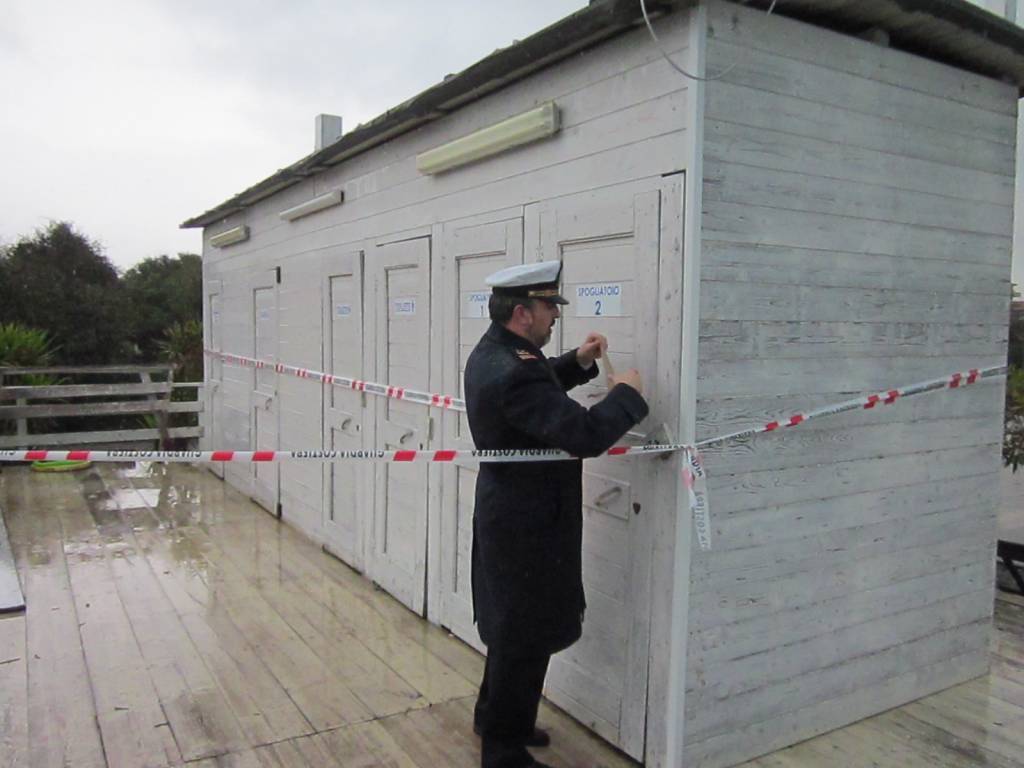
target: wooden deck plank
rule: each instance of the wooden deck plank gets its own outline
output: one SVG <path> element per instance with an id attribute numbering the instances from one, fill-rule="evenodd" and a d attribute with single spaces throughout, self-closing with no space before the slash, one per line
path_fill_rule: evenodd
<path id="1" fill-rule="evenodd" d="M 118 533 L 125 543 L 107 563 L 123 607 L 128 617 L 152 682 L 184 760 L 190 761 L 243 749 L 248 743 L 239 723 L 168 598 L 161 588 L 131 528 L 125 524 Z"/>
<path id="2" fill-rule="evenodd" d="M 211 568 L 221 564 L 221 579 L 227 590 L 220 600 L 231 620 L 252 645 L 259 649 L 263 660 L 316 730 L 324 730 L 355 722 L 371 719 L 374 714 L 349 690 L 346 680 L 322 662 L 257 589 L 253 589 L 238 564 L 249 563 L 249 553 L 243 548 L 236 560 L 217 558 L 233 548 L 234 537 L 225 537 L 216 544 L 191 525 L 177 529 L 194 547 Z M 174 518 L 166 516 L 167 505 L 153 502 L 153 495 L 141 495 L 161 525 L 174 525 Z"/>
<path id="3" fill-rule="evenodd" d="M 1024 668 L 1005 660 L 1002 665 L 994 663 L 990 674 L 904 706 L 747 763 L 745 768 L 821 768 L 834 765 L 867 768 L 969 768 L 976 766 L 1012 768 L 1021 764 L 1024 715 L 1019 702 L 1024 680 L 1006 676 Z M 1013 629 L 1024 616 L 1024 607 L 1002 600 L 996 600 L 997 623 Z M 1024 633 L 1012 629 L 1004 630 L 1002 639 L 994 630 L 993 647 L 1002 644 L 1011 656 L 1024 650 Z"/>
<path id="4" fill-rule="evenodd" d="M 858 730 L 869 744 L 880 743 L 885 744 L 894 743 L 898 745 L 891 754 L 890 765 L 898 765 L 897 759 L 916 759 L 925 765 L 940 768 L 960 768 L 965 765 L 965 757 L 968 756 L 978 764 L 995 768 L 1010 768 L 1019 765 L 1018 761 L 1008 759 L 907 714 L 904 710 L 898 709 L 867 721 Z"/>
<path id="5" fill-rule="evenodd" d="M 282 686 L 264 665 L 259 655 L 248 643 L 242 634 L 226 615 L 220 612 L 206 617 L 191 615 L 183 617 L 183 622 L 190 637 L 203 655 L 222 689 L 251 745 L 272 743 L 280 740 L 279 735 L 288 734 L 291 739 L 297 734 L 313 734 L 315 730 Z"/>
<path id="6" fill-rule="evenodd" d="M 965 684 L 963 689 L 974 691 L 977 696 L 991 697 L 1024 709 L 1024 683 L 991 674 L 984 678 Z"/>
<path id="7" fill-rule="evenodd" d="M 472 719 L 465 716 L 465 710 L 460 706 L 460 701 L 451 701 L 425 709 L 409 712 L 405 718 L 422 736 L 424 740 L 436 740 L 450 756 L 449 760 L 450 764 L 472 766 L 479 760 L 480 750 L 480 742 L 472 731 Z"/>
<path id="8" fill-rule="evenodd" d="M 59 488 L 63 503 L 54 504 L 53 510 L 63 530 L 65 554 L 82 644 L 93 692 L 101 734 L 108 764 L 118 766 L 158 767 L 182 762 L 182 756 L 170 728 L 107 562 L 108 557 L 123 557 L 132 546 L 115 526 L 107 525 L 105 534 L 97 530 L 90 508 L 96 506 L 107 512 L 113 502 L 96 494 L 84 499 L 79 493 L 82 487 L 76 476 L 60 474 L 51 481 L 55 489 Z"/>
<path id="9" fill-rule="evenodd" d="M 546 700 L 542 700 L 538 720 L 538 726 L 549 731 L 552 741 L 551 747 L 536 753 L 543 759 L 570 766 L 600 766 L 604 768 L 635 768 L 638 764 L 626 755 L 613 748 L 570 716 Z M 456 702 L 463 711 L 457 721 L 462 723 L 461 727 L 470 733 L 475 697 L 467 697 Z"/>
<path id="10" fill-rule="evenodd" d="M 281 768 L 279 762 L 267 762 L 273 758 L 262 754 L 267 750 L 263 747 L 218 756 L 187 764 L 191 768 L 265 768 L 268 764 L 274 768 Z"/>
<path id="11" fill-rule="evenodd" d="M 338 764 L 348 768 L 416 768 L 416 764 L 394 739 L 386 728 L 381 723 L 385 721 L 377 720 L 372 722 L 359 724 L 321 734 L 316 737 L 333 756 Z"/>
<path id="12" fill-rule="evenodd" d="M 237 736 L 230 722 L 233 716 L 246 745 L 262 745 L 313 733 L 314 729 L 231 620 L 220 603 L 217 567 L 206 570 L 208 564 L 179 530 L 163 530 L 142 499 L 130 518 L 141 558 L 147 566 L 181 626 L 167 630 L 177 636 L 176 651 L 184 651 L 202 662 L 216 686 L 216 691 L 205 683 L 199 683 L 200 701 L 225 701 L 229 711 L 208 716 L 202 703 L 182 701 L 170 707 L 172 711 L 185 710 L 185 717 L 201 718 L 203 727 L 209 729 L 215 750 L 236 747 Z M 165 661 L 162 675 L 184 674 L 190 667 L 173 661 L 169 670 Z M 118 498 L 124 499 L 129 486 L 119 487 L 111 480 L 112 489 Z M 173 687 L 174 681 L 160 676 L 160 682 Z M 201 674 L 200 670 L 191 667 L 191 674 Z M 202 743 L 196 743 L 194 749 L 202 749 Z M 166 615 L 173 627 L 173 616 Z M 186 720 L 180 727 L 190 728 Z"/>
<path id="13" fill-rule="evenodd" d="M 200 469 L 162 467 L 157 470 L 102 468 L 86 476 L 43 476 L 5 469 L 0 476 L 0 505 L 6 505 L 12 545 L 30 605 L 24 617 L 0 618 L 0 766 L 119 765 L 142 754 L 138 764 L 185 764 L 202 768 L 275 768 L 313 766 L 356 768 L 476 768 L 480 742 L 472 733 L 472 708 L 482 657 L 441 630 L 431 627 L 361 577 Z M 1017 766 L 1024 746 L 1024 600 L 998 594 L 992 632 L 989 675 L 747 763 L 747 768 L 960 768 Z M 552 748 L 536 751 L 536 756 L 558 768 L 636 768 L 636 764 L 551 705 L 543 703 L 539 723 L 552 732 Z M 318 669 L 348 689 L 371 720 L 333 727 L 310 721 L 300 712 L 302 684 L 312 679 Z M 134 747 L 123 721 L 96 716 L 93 696 L 102 709 L 122 695 L 143 711 L 161 706 L 170 727 L 157 725 L 162 738 L 140 737 L 149 747 Z M 172 733 L 182 758 L 167 752 Z M 104 755 L 100 732 L 114 746 Z"/>
<path id="14" fill-rule="evenodd" d="M 131 602 L 128 612 L 147 663 L 150 676 L 185 760 L 214 756 L 246 747 L 248 742 L 226 699 L 176 614 L 150 609 L 167 598 L 147 585 L 146 593 L 152 596 L 149 605 L 141 594 Z M 147 582 L 146 565 L 116 563 L 114 568 L 119 585 L 132 582 L 136 585 Z"/>
<path id="15" fill-rule="evenodd" d="M 419 643 L 473 686 L 477 685 L 482 677 L 484 668 L 484 657 L 477 651 L 442 628 L 424 621 L 405 606 L 388 596 L 363 576 L 333 556 L 323 557 L 312 557 L 312 549 L 320 549 L 290 527 L 283 541 L 285 547 L 294 548 L 301 557 L 301 561 L 314 565 L 334 582 L 343 584 L 369 604 L 387 621 L 395 626 L 407 637 Z"/>
<path id="16" fill-rule="evenodd" d="M 209 557 L 222 558 L 221 563 L 229 562 L 249 579 L 249 584 L 258 583 L 258 594 L 286 625 L 338 678 L 345 680 L 345 687 L 377 718 L 429 704 L 423 697 L 357 639 L 333 612 L 311 601 L 296 585 L 293 577 L 282 565 L 280 578 L 270 581 L 263 579 L 258 572 L 260 558 L 251 558 L 217 545 L 193 527 L 183 533 L 199 547 L 206 547 Z"/>
<path id="17" fill-rule="evenodd" d="M 208 592 L 201 594 L 198 584 L 203 582 L 195 573 L 186 576 L 185 571 L 194 570 L 196 554 L 184 555 L 189 551 L 189 542 L 177 530 L 163 534 L 145 533 L 137 534 L 145 543 L 146 549 L 162 586 L 174 585 L 190 592 L 185 612 L 178 610 L 178 615 L 184 629 L 220 688 L 249 745 L 262 745 L 310 734 L 316 730 L 263 661 L 258 651 L 232 621 L 218 595 Z M 191 563 L 183 568 L 174 566 L 175 553 Z M 163 536 L 170 536 L 174 542 L 173 551 L 164 543 Z M 217 577 L 214 573 L 207 577 L 215 582 Z"/>
<path id="18" fill-rule="evenodd" d="M 1017 718 L 1004 722 L 1000 713 L 993 711 L 993 706 L 978 706 L 966 700 L 950 696 L 941 702 L 926 703 L 919 701 L 905 706 L 903 710 L 906 714 L 973 744 L 983 750 L 1017 761 L 1024 752 L 1024 720 Z M 1015 737 L 1014 730 L 1021 735 Z"/>
<path id="19" fill-rule="evenodd" d="M 436 766 L 455 766 L 472 765 L 465 753 L 465 746 L 457 742 L 453 742 L 434 720 L 429 709 L 384 719 L 380 722 L 394 740 L 412 759 L 418 768 L 436 768 Z M 417 717 L 424 711 L 429 718 Z M 474 752 L 474 757 L 479 760 L 479 752 Z"/>
<path id="20" fill-rule="evenodd" d="M 426 622 L 399 602 L 393 599 L 360 574 L 333 556 L 325 557 L 321 547 L 290 526 L 281 526 L 273 517 L 265 516 L 254 523 L 246 509 L 249 502 L 230 488 L 226 491 L 234 497 L 224 507 L 225 524 L 246 523 L 246 528 L 235 532 L 241 535 L 255 535 L 249 525 L 254 525 L 265 531 L 274 530 L 276 545 L 289 556 L 287 565 L 297 564 L 302 572 L 297 575 L 303 584 L 323 582 L 326 576 L 329 587 L 342 586 L 354 596 L 365 603 L 383 619 L 396 627 L 408 638 L 424 645 L 430 652 L 472 685 L 479 681 L 483 673 L 483 658 L 479 653 L 444 630 Z M 192 489 L 201 492 L 224 487 L 220 481 L 207 473 L 188 477 Z M 278 554 L 263 547 L 267 555 L 276 559 Z M 320 595 L 326 599 L 331 595 Z"/>
<path id="21" fill-rule="evenodd" d="M 338 764 L 320 741 L 314 736 L 304 737 L 272 745 L 268 749 L 281 766 L 289 768 L 330 768 Z"/>
<path id="22" fill-rule="evenodd" d="M 63 541 L 58 518 L 52 511 L 62 501 L 52 482 L 55 476 L 31 476 L 26 472 L 14 473 L 4 470 L 9 531 L 26 598 L 26 638 L 28 654 L 28 764 L 34 768 L 107 765 L 97 723 L 97 717 L 63 550 Z"/>
<path id="23" fill-rule="evenodd" d="M 372 714 L 322 662 L 262 599 L 227 604 L 228 615 L 238 628 L 259 650 L 263 660 L 316 730 L 324 730 L 373 718 Z"/>
<path id="24" fill-rule="evenodd" d="M 299 577 L 291 582 L 292 588 L 326 609 L 355 637 L 367 647 L 391 669 L 430 703 L 435 704 L 474 693 L 475 686 L 442 660 L 424 643 L 406 633 L 400 624 L 396 624 L 388 607 L 382 607 L 382 603 L 393 602 L 391 597 L 380 593 L 368 599 L 305 567 L 299 559 L 288 560 L 286 569 L 294 567 Z"/>
<path id="25" fill-rule="evenodd" d="M 437 651 L 439 645 L 458 646 L 462 645 L 435 627 L 427 628 L 424 622 L 383 592 L 363 593 L 354 592 L 304 565 L 300 557 L 289 561 L 297 570 L 299 577 L 293 583 L 306 597 L 331 610 L 336 618 L 346 624 L 350 632 L 368 647 L 392 669 L 432 704 L 472 694 L 476 685 L 442 659 Z M 463 655 L 458 647 L 440 651 L 449 659 Z"/>
<path id="26" fill-rule="evenodd" d="M 288 686 L 288 681 L 297 682 L 298 686 L 287 689 L 301 706 L 304 700 L 321 710 L 333 700 L 336 712 L 322 712 L 319 718 L 307 711 L 312 723 L 321 729 L 404 710 L 414 705 L 418 695 L 381 663 L 356 641 L 346 644 L 347 635 L 331 637 L 305 621 L 294 594 L 286 591 L 284 585 L 264 581 L 256 590 L 244 576 L 251 558 L 237 554 L 233 560 L 226 550 L 194 528 L 183 529 L 179 531 L 208 561 L 221 563 L 224 582 L 234 593 L 246 597 L 223 600 L 226 610 L 245 635 L 261 649 L 270 649 L 270 655 L 265 656 L 277 676 Z M 259 582 L 260 576 L 251 573 L 252 580 Z"/>
<path id="27" fill-rule="evenodd" d="M 0 616 L 0 764 L 9 768 L 28 768 L 28 665 L 26 649 L 26 619 L 24 615 Z"/>
<path id="28" fill-rule="evenodd" d="M 244 572 L 255 589 L 266 596 L 279 589 L 289 593 L 288 600 L 309 601 L 330 613 L 337 622 L 430 703 L 438 703 L 475 693 L 475 685 L 441 659 L 434 648 L 472 675 L 477 667 L 482 675 L 482 662 L 478 654 L 435 627 L 430 626 L 360 577 L 358 587 L 349 579 L 342 583 L 314 563 L 331 563 L 329 558 L 308 544 L 304 547 L 293 531 L 268 516 L 255 516 L 248 512 L 250 501 L 228 494 L 224 501 L 224 518 L 219 527 L 226 535 L 218 536 L 216 545 L 237 568 Z M 184 535 L 197 536 L 196 529 L 192 528 Z M 199 476 L 200 483 L 210 481 Z"/>

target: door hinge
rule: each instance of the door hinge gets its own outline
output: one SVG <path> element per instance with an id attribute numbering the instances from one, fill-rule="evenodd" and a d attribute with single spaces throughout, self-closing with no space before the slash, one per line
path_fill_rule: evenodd
<path id="1" fill-rule="evenodd" d="M 281 283 L 281 266 L 276 266 L 275 269 L 276 283 L 279 284 Z"/>

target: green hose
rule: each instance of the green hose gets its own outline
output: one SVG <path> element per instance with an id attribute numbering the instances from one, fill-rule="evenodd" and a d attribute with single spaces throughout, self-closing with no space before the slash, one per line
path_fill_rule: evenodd
<path id="1" fill-rule="evenodd" d="M 64 472 L 75 471 L 89 468 L 91 465 L 91 461 L 73 460 L 49 460 L 33 462 L 31 466 L 32 471 L 43 472 Z"/>

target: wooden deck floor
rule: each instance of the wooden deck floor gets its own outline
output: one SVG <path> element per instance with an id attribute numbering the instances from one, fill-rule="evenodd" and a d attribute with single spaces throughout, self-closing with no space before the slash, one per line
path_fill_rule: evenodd
<path id="1" fill-rule="evenodd" d="M 478 744 L 470 729 L 470 712 L 483 661 L 475 651 L 416 617 L 362 578 L 206 472 L 174 465 L 137 469 L 106 467 L 72 475 L 40 475 L 7 466 L 0 475 L 0 499 L 28 606 L 25 614 L 0 617 L 0 766 L 232 766 L 321 766 L 419 768 L 478 766 Z M 999 599 L 990 676 L 747 764 L 761 768 L 844 766 L 1024 766 L 1024 600 Z M 545 707 L 540 720 L 553 731 L 555 746 L 537 754 L 555 766 L 624 768 L 635 765 L 556 710 Z"/>

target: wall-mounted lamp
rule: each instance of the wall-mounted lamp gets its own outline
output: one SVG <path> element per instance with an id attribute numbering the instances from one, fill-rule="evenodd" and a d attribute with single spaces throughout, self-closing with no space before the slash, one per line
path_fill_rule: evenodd
<path id="1" fill-rule="evenodd" d="M 327 193 L 320 195 L 288 209 L 284 210 L 279 213 L 279 217 L 284 220 L 292 221 L 311 214 L 342 203 L 344 199 L 344 192 L 340 189 L 336 189 Z"/>
<path id="2" fill-rule="evenodd" d="M 249 228 L 245 225 L 241 225 L 217 234 L 211 237 L 209 241 L 211 246 L 221 248 L 241 242 L 245 241 L 249 239 Z"/>
<path id="3" fill-rule="evenodd" d="M 560 114 L 557 105 L 553 101 L 418 155 L 417 167 L 420 172 L 426 174 L 435 174 L 497 154 L 511 148 L 551 136 L 560 129 Z"/>

